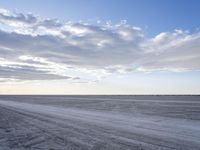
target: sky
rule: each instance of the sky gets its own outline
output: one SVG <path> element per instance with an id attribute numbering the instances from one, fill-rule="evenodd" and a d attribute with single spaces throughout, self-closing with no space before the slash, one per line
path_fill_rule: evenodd
<path id="1" fill-rule="evenodd" d="M 14 1 L 9 0 L 5 1 L 0 1 L 0 94 L 200 94 L 200 5 L 199 0 L 113 0 L 28 0 L 24 0 Z"/>

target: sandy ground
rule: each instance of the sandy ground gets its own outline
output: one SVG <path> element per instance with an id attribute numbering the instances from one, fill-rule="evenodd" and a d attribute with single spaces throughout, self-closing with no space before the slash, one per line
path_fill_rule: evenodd
<path id="1" fill-rule="evenodd" d="M 126 149 L 135 150 L 169 150 L 173 149 L 184 150 L 200 150 L 200 96 L 0 96 L 0 150 L 22 150 L 27 149 L 68 150 L 87 149 L 101 150 L 105 149 L 110 150 Z"/>

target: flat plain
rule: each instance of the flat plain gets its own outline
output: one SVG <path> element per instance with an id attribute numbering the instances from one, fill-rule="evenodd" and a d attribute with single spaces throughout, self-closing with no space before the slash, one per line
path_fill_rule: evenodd
<path id="1" fill-rule="evenodd" d="M 41 96 L 37 95 L 33 96 L 16 96 L 2 95 L 0 98 L 0 150 L 46 150 L 200 150 L 200 96 L 127 96 L 114 96 L 110 95 L 104 96 L 71 96 Z"/>

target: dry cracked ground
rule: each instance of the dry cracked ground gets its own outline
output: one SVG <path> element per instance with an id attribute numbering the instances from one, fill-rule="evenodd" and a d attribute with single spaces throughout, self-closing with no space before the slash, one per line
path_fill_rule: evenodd
<path id="1" fill-rule="evenodd" d="M 200 150 L 200 96 L 0 96 L 0 150 L 87 150 L 172 150 Z"/>

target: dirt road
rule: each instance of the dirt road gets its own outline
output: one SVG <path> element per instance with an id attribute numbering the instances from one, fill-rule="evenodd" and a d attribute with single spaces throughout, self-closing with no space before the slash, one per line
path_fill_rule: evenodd
<path id="1" fill-rule="evenodd" d="M 186 119 L 178 117 L 172 117 L 160 115 L 153 115 L 142 113 L 127 113 L 127 111 L 122 112 L 118 111 L 108 111 L 97 109 L 85 109 L 77 107 L 64 107 L 56 105 L 52 105 L 6 100 L 1 99 L 0 102 L 0 150 L 8 150 L 12 149 L 16 150 L 31 149 L 68 150 L 86 149 L 103 150 L 103 149 L 114 150 L 118 149 L 143 150 L 147 149 L 150 150 L 169 150 L 173 149 L 188 150 L 200 150 L 200 121 L 196 119 Z M 197 101 L 196 107 L 200 103 Z"/>

